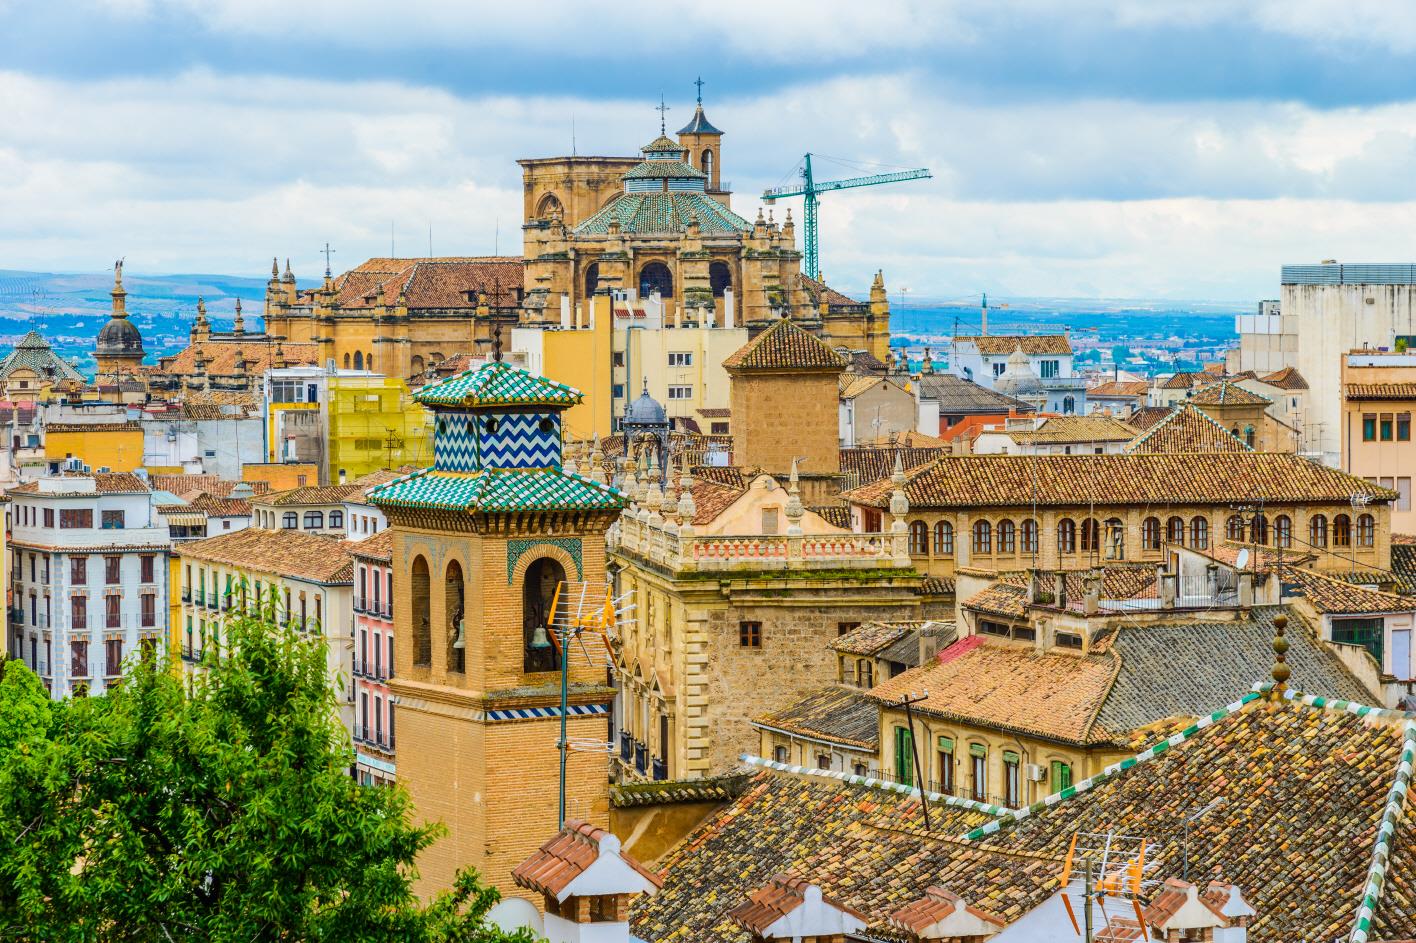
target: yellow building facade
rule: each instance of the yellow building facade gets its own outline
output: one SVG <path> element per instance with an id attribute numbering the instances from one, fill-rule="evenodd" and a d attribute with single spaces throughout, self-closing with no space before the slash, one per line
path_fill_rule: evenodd
<path id="1" fill-rule="evenodd" d="M 130 472 L 143 466 L 144 448 L 142 425 L 135 421 L 119 422 L 82 424 L 54 423 L 46 426 L 44 440 L 46 460 L 52 463 L 75 459 L 93 471 Z"/>

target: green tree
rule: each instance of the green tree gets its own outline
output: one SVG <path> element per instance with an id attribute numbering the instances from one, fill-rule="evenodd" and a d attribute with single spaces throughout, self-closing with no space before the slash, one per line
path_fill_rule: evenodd
<path id="1" fill-rule="evenodd" d="M 226 656 L 209 658 L 205 671 L 186 681 L 160 661 L 131 664 L 122 686 L 104 696 L 52 704 L 37 678 L 17 662 L 7 663 L 0 684 L 0 938 L 43 941 L 409 941 L 490 943 L 531 940 L 529 932 L 507 935 L 485 923 L 484 916 L 499 896 L 466 871 L 454 889 L 425 907 L 412 892 L 413 861 L 440 831 L 410 824 L 410 805 L 404 790 L 359 786 L 349 775 L 353 756 L 336 714 L 338 697 L 327 681 L 324 642 L 282 625 L 267 612 L 265 619 L 234 615 L 224 627 Z"/>

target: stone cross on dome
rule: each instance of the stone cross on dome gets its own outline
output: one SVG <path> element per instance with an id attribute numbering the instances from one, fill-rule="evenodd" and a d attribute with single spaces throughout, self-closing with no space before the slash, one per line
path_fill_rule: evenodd
<path id="1" fill-rule="evenodd" d="M 705 84 L 700 75 L 693 84 L 697 87 L 697 104 L 701 106 L 702 102 L 702 86 Z"/>
<path id="2" fill-rule="evenodd" d="M 671 109 L 666 105 L 663 94 L 661 91 L 661 100 L 660 105 L 655 108 L 660 111 L 661 119 L 661 136 L 666 135 L 666 112 Z"/>

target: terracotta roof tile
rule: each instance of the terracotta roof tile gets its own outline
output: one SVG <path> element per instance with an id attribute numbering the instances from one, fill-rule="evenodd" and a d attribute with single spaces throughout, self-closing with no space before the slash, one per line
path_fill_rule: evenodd
<path id="1" fill-rule="evenodd" d="M 95 493 L 102 494 L 137 493 L 147 493 L 151 489 L 137 475 L 130 473 L 65 473 L 60 475 L 47 477 L 77 478 L 92 478 L 95 483 Z M 39 485 L 39 480 L 34 480 L 8 489 L 8 494 L 44 494 Z"/>
<path id="2" fill-rule="evenodd" d="M 1253 450 L 1191 401 L 1179 403 L 1161 420 L 1151 425 L 1125 448 L 1127 452 L 1146 453 L 1248 452 Z"/>
<path id="3" fill-rule="evenodd" d="M 119 421 L 117 422 L 78 423 L 51 423 L 45 426 L 46 433 L 97 433 L 142 431 L 142 425 L 136 421 Z"/>
<path id="4" fill-rule="evenodd" d="M 339 539 L 295 530 L 266 530 L 258 528 L 248 528 L 184 544 L 178 550 L 182 557 L 229 565 L 233 567 L 293 577 L 324 584 L 346 584 L 352 582 L 352 565 L 345 542 Z"/>
<path id="5" fill-rule="evenodd" d="M 606 830 L 579 820 L 567 820 L 559 833 L 541 846 L 539 850 L 513 870 L 512 876 L 518 886 L 552 896 L 557 896 L 596 861 L 601 851 L 601 843 L 611 834 Z M 644 867 L 630 856 L 619 852 L 621 859 L 657 888 L 662 885 L 662 876 Z"/>
<path id="6" fill-rule="evenodd" d="M 484 291 L 492 307 L 503 307 L 515 304 L 515 291 L 523 285 L 524 261 L 516 257 L 444 257 L 415 259 L 372 258 L 336 279 L 336 301 L 344 309 L 366 309 L 385 305 L 393 308 L 402 293 L 410 310 L 445 309 L 475 309 L 477 302 L 475 294 L 469 298 L 468 292 Z"/>
<path id="7" fill-rule="evenodd" d="M 956 346 L 961 343 L 974 343 L 978 348 L 980 353 L 986 355 L 1008 355 L 1021 347 L 1023 353 L 1030 355 L 1069 355 L 1074 353 L 1067 334 L 1041 334 L 1039 335 L 998 335 L 976 336 L 955 336 L 954 341 Z"/>
<path id="8" fill-rule="evenodd" d="M 1266 405 L 1272 402 L 1270 398 L 1246 389 L 1227 379 L 1201 387 L 1190 394 L 1189 401 L 1198 405 Z"/>
<path id="9" fill-rule="evenodd" d="M 728 917 L 744 928 L 759 936 L 781 918 L 797 909 L 805 902 L 805 893 L 811 882 L 786 874 L 773 875 L 764 886 L 752 892 L 747 900 L 728 912 Z M 850 907 L 823 895 L 823 903 L 864 919 L 864 915 Z"/>
<path id="10" fill-rule="evenodd" d="M 1306 380 L 1295 367 L 1290 366 L 1269 374 L 1260 376 L 1259 380 L 1268 385 L 1292 391 L 1309 389 L 1309 385 Z"/>
<path id="11" fill-rule="evenodd" d="M 840 469 L 859 486 L 889 478 L 893 475 L 896 459 L 899 458 L 905 470 L 918 469 L 950 453 L 948 447 L 905 447 L 881 446 L 877 447 L 858 447 L 840 448 L 839 453 Z"/>
<path id="12" fill-rule="evenodd" d="M 346 548 L 350 554 L 358 558 L 388 562 L 392 561 L 393 541 L 393 529 L 387 527 L 377 533 L 361 540 L 355 541 L 351 540 L 345 542 Z"/>
<path id="13" fill-rule="evenodd" d="M 319 345 L 313 343 L 291 342 L 269 343 L 254 337 L 248 340 L 209 339 L 189 346 L 172 356 L 161 358 L 159 365 L 151 369 L 152 373 L 171 375 L 189 375 L 197 373 L 196 364 L 198 350 L 202 355 L 208 375 L 234 375 L 238 352 L 246 360 L 245 372 L 249 375 L 259 375 L 272 367 L 277 346 L 281 349 L 286 366 L 317 365 L 319 356 Z"/>
<path id="14" fill-rule="evenodd" d="M 829 647 L 838 653 L 868 656 L 873 656 L 902 638 L 917 630 L 924 623 L 916 622 L 886 622 L 872 621 L 865 622 L 831 642 Z"/>
<path id="15" fill-rule="evenodd" d="M 732 370 L 808 369 L 840 372 L 846 370 L 847 362 L 822 340 L 799 326 L 790 318 L 780 318 L 723 361 L 723 367 Z"/>
<path id="16" fill-rule="evenodd" d="M 1345 614 L 1401 612 L 1416 611 L 1416 598 L 1367 588 L 1343 579 L 1332 577 L 1312 570 L 1293 567 L 1282 567 L 1279 578 L 1286 584 L 1294 586 L 1319 614 Z M 1319 690 L 1304 687 L 1312 693 L 1324 693 Z"/>
<path id="17" fill-rule="evenodd" d="M 1002 930 L 1006 923 L 998 916 L 971 906 L 960 896 L 938 886 L 934 886 L 926 889 L 924 896 L 897 910 L 888 917 L 888 923 L 916 936 L 924 932 L 944 918 L 958 913 L 961 909 L 983 921 Z"/>
<path id="18" fill-rule="evenodd" d="M 1148 429 L 1171 414 L 1171 408 L 1162 406 L 1146 406 L 1140 408 L 1126 418 L 1127 424 L 1141 431 Z"/>
<path id="19" fill-rule="evenodd" d="M 1026 616 L 1026 607 L 1027 591 L 1024 587 L 1002 583 L 994 583 L 963 601 L 962 605 L 966 608 L 994 615 L 1013 618 L 1022 618 Z"/>
<path id="20" fill-rule="evenodd" d="M 1150 388 L 1150 384 L 1146 381 L 1116 381 L 1112 380 L 1101 383 L 1087 391 L 1088 397 L 1128 397 L 1133 398 L 1146 396 Z"/>
<path id="21" fill-rule="evenodd" d="M 1403 382 L 1399 383 L 1347 383 L 1344 390 L 1346 400 L 1401 400 L 1416 399 L 1416 382 Z"/>
<path id="22" fill-rule="evenodd" d="M 1026 430 L 1011 430 L 1006 433 L 1018 443 L 1037 445 L 1128 441 L 1135 437 L 1137 430 L 1121 420 L 1105 415 L 1063 416 L 1043 418 L 1035 428 Z"/>
<path id="23" fill-rule="evenodd" d="M 343 485 L 308 486 L 270 493 L 253 498 L 253 502 L 262 506 L 281 507 L 339 504 L 357 496 L 362 497 L 373 485 L 347 483 Z M 399 477 L 394 474 L 390 481 Z"/>
<path id="24" fill-rule="evenodd" d="M 1160 389 L 1189 389 L 1195 386 L 1213 383 L 1213 375 L 1205 372 L 1190 372 L 1180 371 L 1163 380 L 1160 384 Z"/>
<path id="25" fill-rule="evenodd" d="M 200 491 L 218 497 L 228 497 L 233 489 L 242 483 L 211 474 L 153 474 L 148 477 L 152 488 L 182 495 L 191 492 Z M 264 481 L 247 482 L 254 494 L 259 495 L 269 492 L 271 483 Z"/>
<path id="26" fill-rule="evenodd" d="M 1395 500 L 1394 491 L 1288 453 L 1219 452 L 1206 454 L 1028 455 L 951 456 L 908 474 L 905 492 L 912 508 L 999 506 L 1145 506 L 1159 503 L 1226 504 L 1249 501 L 1258 493 L 1271 502 L 1339 502 L 1347 505 L 1355 493 L 1380 501 Z M 887 479 L 842 494 L 843 500 L 872 506 L 887 507 L 894 485 Z"/>
<path id="27" fill-rule="evenodd" d="M 824 290 L 825 300 L 831 308 L 847 307 L 858 307 L 864 304 L 826 285 L 818 279 L 814 279 L 803 273 L 800 277 L 801 285 L 810 298 L 813 306 L 819 306 L 822 300 Z"/>
<path id="28" fill-rule="evenodd" d="M 874 751 L 878 744 L 879 705 L 865 696 L 863 691 L 841 685 L 832 685 L 804 696 L 783 708 L 756 718 L 756 724 L 810 737 L 824 739 L 856 749 Z"/>
<path id="29" fill-rule="evenodd" d="M 941 414 L 964 413 L 1007 415 L 1011 411 L 1018 413 L 1032 413 L 1037 410 L 1033 405 L 980 385 L 956 375 L 948 373 L 936 373 L 919 377 L 915 382 L 921 398 L 934 400 L 938 403 Z"/>

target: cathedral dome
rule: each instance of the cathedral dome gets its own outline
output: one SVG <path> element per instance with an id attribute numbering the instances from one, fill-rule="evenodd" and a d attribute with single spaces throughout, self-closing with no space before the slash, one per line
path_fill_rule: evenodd
<path id="1" fill-rule="evenodd" d="M 632 426 L 642 426 L 667 425 L 668 421 L 665 408 L 651 396 L 645 389 L 641 396 L 630 404 L 626 412 L 623 423 Z"/>
<path id="2" fill-rule="evenodd" d="M 141 333 L 135 325 L 125 317 L 112 317 L 100 330 L 97 337 L 96 354 L 102 356 L 143 354 L 143 345 Z"/>

